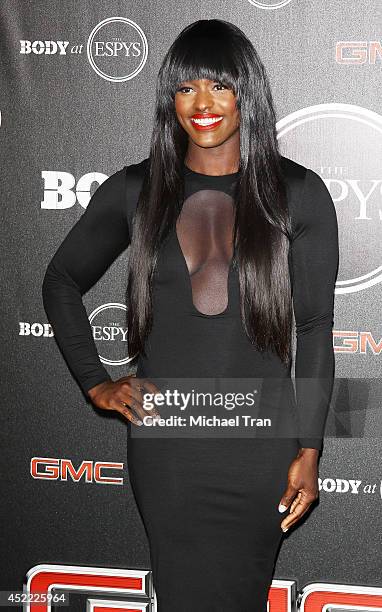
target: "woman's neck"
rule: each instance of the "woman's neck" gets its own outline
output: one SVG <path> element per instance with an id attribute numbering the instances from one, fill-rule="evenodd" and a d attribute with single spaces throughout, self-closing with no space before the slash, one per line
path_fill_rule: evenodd
<path id="1" fill-rule="evenodd" d="M 238 144 L 237 142 L 229 143 L 227 142 L 217 147 L 203 148 L 190 145 L 189 146 L 185 156 L 184 162 L 186 166 L 195 172 L 212 176 L 216 176 L 232 174 L 237 172 L 239 168 L 240 153 Z"/>

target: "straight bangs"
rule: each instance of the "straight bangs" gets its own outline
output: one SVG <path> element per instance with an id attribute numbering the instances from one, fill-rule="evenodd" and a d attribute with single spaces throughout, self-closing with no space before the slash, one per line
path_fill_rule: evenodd
<path id="1" fill-rule="evenodd" d="M 160 92 L 169 106 L 173 103 L 177 89 L 185 81 L 200 79 L 206 79 L 221 83 L 232 90 L 240 104 L 240 93 L 244 90 L 244 83 L 246 79 L 247 70 L 238 46 L 234 44 L 236 32 L 232 24 L 221 25 L 226 22 L 215 22 L 207 21 L 204 32 L 202 26 L 197 30 L 191 27 L 185 29 L 183 36 L 175 41 L 168 51 L 163 63 L 159 83 L 167 89 Z M 232 37 L 224 36 L 227 26 L 232 28 Z"/>
<path id="2" fill-rule="evenodd" d="M 238 86 L 239 76 L 236 68 L 232 61 L 232 54 L 228 51 L 226 45 L 223 50 L 215 48 L 206 42 L 204 45 L 199 45 L 196 50 L 189 47 L 185 48 L 185 54 L 181 57 L 178 56 L 175 64 L 171 66 L 169 85 L 169 94 L 173 99 L 179 86 L 185 81 L 201 79 L 207 79 L 212 81 L 221 83 L 232 90 L 236 96 Z"/>

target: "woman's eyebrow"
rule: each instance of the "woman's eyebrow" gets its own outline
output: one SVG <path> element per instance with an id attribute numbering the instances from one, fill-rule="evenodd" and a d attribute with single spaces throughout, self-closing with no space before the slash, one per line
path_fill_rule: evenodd
<path id="1" fill-rule="evenodd" d="M 204 81 L 213 83 L 218 82 L 222 82 L 218 79 L 186 79 L 180 82 L 182 83 L 179 84 L 188 83 L 194 83 L 198 81 Z"/>

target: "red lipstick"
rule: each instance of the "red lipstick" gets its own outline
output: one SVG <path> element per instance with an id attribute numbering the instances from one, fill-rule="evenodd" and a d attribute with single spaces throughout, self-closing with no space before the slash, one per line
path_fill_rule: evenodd
<path id="1" fill-rule="evenodd" d="M 200 113 L 195 113 L 191 118 L 191 122 L 194 128 L 201 131 L 209 130 L 214 129 L 222 122 L 223 117 L 219 115 L 211 113 L 204 114 Z"/>

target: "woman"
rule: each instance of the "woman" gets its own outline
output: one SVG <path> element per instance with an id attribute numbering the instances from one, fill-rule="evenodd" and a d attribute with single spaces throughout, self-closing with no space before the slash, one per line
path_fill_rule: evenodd
<path id="1" fill-rule="evenodd" d="M 158 75 L 155 117 L 149 158 L 115 172 L 97 189 L 81 219 L 76 223 L 49 263 L 43 283 L 44 305 L 58 343 L 79 385 L 97 407 L 120 412 L 128 419 L 128 473 L 148 537 L 158 612 L 188 611 L 265 612 L 269 588 L 282 535 L 303 516 L 317 497 L 317 464 L 333 378 L 334 360 L 332 340 L 334 288 L 338 262 L 338 235 L 335 208 L 325 184 L 315 172 L 279 155 L 272 98 L 265 70 L 249 39 L 235 26 L 222 20 L 200 20 L 184 29 L 167 52 Z M 290 381 L 293 313 L 297 331 L 296 376 L 299 416 L 306 418 L 307 428 L 295 437 L 206 439 L 144 439 L 131 435 L 148 412 L 142 405 L 143 393 L 159 391 L 151 377 L 269 378 Z M 127 287 L 129 355 L 138 355 L 137 374 L 113 381 L 99 359 L 81 297 L 130 244 Z"/>

